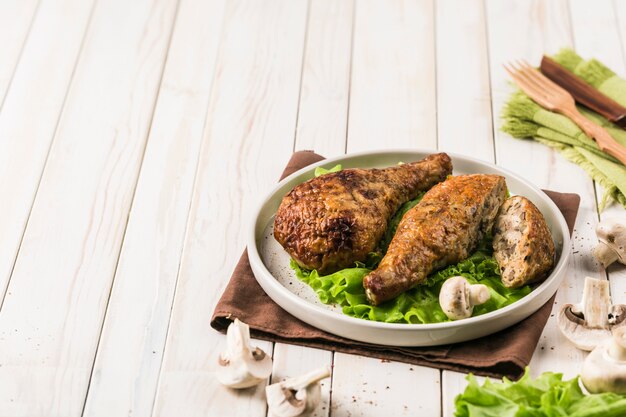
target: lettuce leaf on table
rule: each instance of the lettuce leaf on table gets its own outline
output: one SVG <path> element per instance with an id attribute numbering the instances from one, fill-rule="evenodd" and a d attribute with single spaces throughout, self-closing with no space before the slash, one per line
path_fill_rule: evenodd
<path id="1" fill-rule="evenodd" d="M 467 378 L 469 383 L 464 392 L 455 398 L 455 417 L 608 417 L 626 416 L 626 397 L 612 393 L 585 395 L 580 388 L 578 377 L 563 382 L 562 374 L 549 372 L 544 373 L 535 379 L 531 378 L 527 368 L 525 374 L 518 382 L 513 382 L 505 378 L 500 382 L 494 382 L 488 379 L 481 386 L 471 373 Z"/>

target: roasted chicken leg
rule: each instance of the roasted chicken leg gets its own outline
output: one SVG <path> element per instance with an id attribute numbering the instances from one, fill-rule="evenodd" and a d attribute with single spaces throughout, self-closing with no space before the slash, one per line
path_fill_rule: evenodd
<path id="1" fill-rule="evenodd" d="M 366 276 L 363 283 L 369 301 L 375 305 L 390 299 L 424 281 L 429 273 L 465 259 L 477 246 L 484 234 L 490 231 L 500 207 L 506 198 L 507 190 L 504 177 L 495 175 L 473 174 L 452 177 L 434 187 L 426 193 L 420 203 L 407 212 L 402 219 L 385 255 L 377 269 Z"/>
<path id="2" fill-rule="evenodd" d="M 443 153 L 428 156 L 423 160 L 383 169 L 347 169 L 317 177 L 297 186 L 283 198 L 274 220 L 274 237 L 301 267 L 309 269 L 317 269 L 320 274 L 327 274 L 353 265 L 357 261 L 364 261 L 368 253 L 374 251 L 385 231 L 390 218 L 402 204 L 416 197 L 419 192 L 427 190 L 451 174 L 452 166 L 449 156 Z"/>

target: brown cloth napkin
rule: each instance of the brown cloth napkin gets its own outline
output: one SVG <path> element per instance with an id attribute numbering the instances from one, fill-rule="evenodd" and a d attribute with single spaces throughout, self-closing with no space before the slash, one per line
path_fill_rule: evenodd
<path id="1" fill-rule="evenodd" d="M 323 331 L 309 325 L 292 316 L 271 300 L 258 284 L 250 267 L 247 252 L 244 252 L 234 271 L 228 284 L 215 309 L 210 326 L 223 333 L 234 318 L 238 318 L 250 326 L 252 336 L 261 339 L 330 350 L 365 356 L 463 372 L 471 372 L 481 375 L 519 379 L 530 360 L 552 308 L 554 297 L 531 316 L 517 324 L 499 332 L 479 339 L 456 344 L 432 347 L 398 347 L 375 345 L 343 338 Z M 574 194 L 545 191 L 562 212 L 572 233 L 581 197 Z M 324 158 L 310 151 L 303 151 L 294 153 L 281 178 Z"/>

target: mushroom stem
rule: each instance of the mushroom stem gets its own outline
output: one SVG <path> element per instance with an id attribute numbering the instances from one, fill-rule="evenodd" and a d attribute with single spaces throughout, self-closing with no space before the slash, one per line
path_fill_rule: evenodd
<path id="1" fill-rule="evenodd" d="M 313 411 L 317 406 L 321 399 L 321 389 L 319 381 L 330 376 L 330 370 L 327 366 L 293 378 L 267 386 L 265 391 L 269 410 L 271 414 L 277 417 L 293 417 L 307 415 Z"/>
<path id="2" fill-rule="evenodd" d="M 288 388 L 293 390 L 298 391 L 310 385 L 318 382 L 330 376 L 330 370 L 327 366 L 309 372 L 300 376 L 289 379 L 284 381 L 284 385 Z"/>
<path id="3" fill-rule="evenodd" d="M 229 327 L 227 330 L 227 342 L 231 352 L 246 355 L 251 351 L 250 347 L 250 343 L 249 326 L 238 319 L 235 319 L 233 323 Z"/>
<path id="4" fill-rule="evenodd" d="M 483 304 L 488 301 L 490 297 L 490 293 L 488 287 L 483 284 L 475 284 L 469 286 L 470 296 L 470 302 L 474 305 L 479 305 Z"/>
<path id="5" fill-rule="evenodd" d="M 606 269 L 610 265 L 615 262 L 619 259 L 617 252 L 610 246 L 604 242 L 600 242 L 597 247 L 593 251 L 594 255 L 603 266 Z"/>
<path id="6" fill-rule="evenodd" d="M 598 329 L 608 329 L 609 325 L 608 320 L 611 301 L 609 291 L 609 282 L 606 280 L 590 279 L 586 279 L 584 285 L 582 301 L 582 311 L 587 327 Z"/>

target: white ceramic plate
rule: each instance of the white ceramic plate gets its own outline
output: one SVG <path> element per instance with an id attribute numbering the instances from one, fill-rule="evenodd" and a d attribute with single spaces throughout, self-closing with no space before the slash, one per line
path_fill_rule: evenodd
<path id="1" fill-rule="evenodd" d="M 256 210 L 248 241 L 248 252 L 252 269 L 258 282 L 268 295 L 285 310 L 302 321 L 333 334 L 364 342 L 397 346 L 429 346 L 460 342 L 484 336 L 499 331 L 524 319 L 544 305 L 556 291 L 563 277 L 569 257 L 569 234 L 566 222 L 558 208 L 546 194 L 536 187 L 513 173 L 492 164 L 468 157 L 448 153 L 452 159 L 455 174 L 482 173 L 503 175 L 511 193 L 528 197 L 544 215 L 556 245 L 557 263 L 549 277 L 524 298 L 504 308 L 479 316 L 453 322 L 430 324 L 400 324 L 375 322 L 343 315 L 340 308 L 322 304 L 312 289 L 298 280 L 289 266 L 289 256 L 275 240 L 272 235 L 273 218 L 284 195 L 297 185 L 313 177 L 316 166 L 332 167 L 339 163 L 345 168 L 378 168 L 396 165 L 399 161 L 408 162 L 419 160 L 437 151 L 413 150 L 393 150 L 378 152 L 358 153 L 325 160 L 300 170 L 281 181 Z"/>

